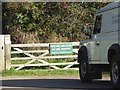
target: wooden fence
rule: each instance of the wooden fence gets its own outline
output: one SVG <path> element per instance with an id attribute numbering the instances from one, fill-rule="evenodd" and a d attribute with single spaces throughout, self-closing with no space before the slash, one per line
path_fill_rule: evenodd
<path id="1" fill-rule="evenodd" d="M 22 62 L 23 60 L 27 60 L 27 62 L 23 64 L 11 64 L 11 67 L 16 67 L 16 70 L 19 70 L 25 67 L 34 66 L 40 67 L 41 66 L 47 66 L 54 69 L 67 69 L 73 66 L 73 65 L 77 65 L 78 64 L 77 61 L 77 55 L 79 46 L 79 42 L 69 42 L 72 43 L 73 49 L 73 54 L 65 54 L 51 55 L 49 52 L 49 47 L 50 43 L 46 43 L 32 44 L 12 44 L 11 47 L 12 51 L 11 52 L 11 57 L 12 55 L 11 61 L 20 61 Z M 66 58 L 70 59 L 68 58 L 74 58 L 74 61 L 57 63 L 51 63 L 46 60 L 47 59 L 51 59 L 49 60 L 54 59 L 52 60 L 57 59 L 68 59 Z M 60 66 L 64 66 L 62 68 L 58 67 Z M 18 54 L 18 56 L 15 55 Z M 34 62 L 38 61 L 37 62 L 37 63 Z M 19 55 L 22 54 L 21 56 Z"/>

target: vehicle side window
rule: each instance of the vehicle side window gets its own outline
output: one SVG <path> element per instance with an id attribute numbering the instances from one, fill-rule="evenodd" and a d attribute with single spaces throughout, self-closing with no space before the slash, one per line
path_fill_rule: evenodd
<path id="1" fill-rule="evenodd" d="M 102 14 L 97 16 L 96 17 L 95 24 L 93 34 L 97 34 L 101 32 L 101 28 L 102 18 Z"/>

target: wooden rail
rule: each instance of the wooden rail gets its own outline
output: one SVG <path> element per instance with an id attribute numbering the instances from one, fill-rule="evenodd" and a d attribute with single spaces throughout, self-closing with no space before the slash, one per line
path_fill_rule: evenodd
<path id="1" fill-rule="evenodd" d="M 69 42 L 72 43 L 73 49 L 73 54 L 69 55 L 64 55 L 66 54 L 60 55 L 62 54 L 58 55 L 50 55 L 49 50 L 49 45 L 52 43 L 46 43 L 30 44 L 12 44 L 11 47 L 12 48 L 11 55 L 18 54 L 24 54 L 23 58 L 22 56 L 20 57 L 13 57 L 11 58 L 12 62 L 14 60 L 28 60 L 28 62 L 24 64 L 13 64 L 10 66 L 15 67 L 16 67 L 16 70 L 19 70 L 25 67 L 32 66 L 48 66 L 54 69 L 67 69 L 73 66 L 73 65 L 77 65 L 77 63 L 78 65 L 77 60 L 72 62 L 68 62 L 56 63 L 50 63 L 45 60 L 48 59 L 56 59 L 61 58 L 59 59 L 71 58 L 75 58 L 75 59 L 77 58 L 77 54 L 79 46 L 79 42 Z M 28 48 L 37 48 L 37 50 L 28 50 Z M 41 62 L 40 63 L 34 64 L 33 63 L 37 61 Z M 62 65 L 65 67 L 61 68 L 58 66 L 60 66 Z M 27 48 L 27 50 L 25 49 L 23 48 Z M 37 56 L 35 55 L 36 53 L 37 55 Z"/>

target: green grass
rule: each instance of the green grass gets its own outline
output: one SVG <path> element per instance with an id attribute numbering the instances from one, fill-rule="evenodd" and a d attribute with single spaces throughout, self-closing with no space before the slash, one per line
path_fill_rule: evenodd
<path id="1" fill-rule="evenodd" d="M 103 71 L 102 73 L 103 77 L 109 77 L 110 76 L 110 72 L 106 71 Z"/>
<path id="2" fill-rule="evenodd" d="M 17 71 L 14 69 L 10 69 L 12 70 L 7 70 L 2 72 L 2 75 L 3 77 L 8 76 L 53 76 L 66 75 L 78 75 L 78 71 L 76 70 L 48 70 L 50 69 L 44 70 L 41 69 L 37 70 L 39 69 L 35 70 L 21 70 Z"/>
<path id="3" fill-rule="evenodd" d="M 13 68 L 10 70 L 6 70 L 1 73 L 0 72 L 0 76 L 2 74 L 3 77 L 10 76 L 72 76 L 70 75 L 74 76 L 78 76 L 79 75 L 79 71 L 77 70 L 55 70 L 45 69 L 47 70 L 43 69 L 37 69 L 31 70 L 33 69 L 29 70 L 24 69 L 26 70 L 20 70 L 18 71 Z M 102 73 L 103 77 L 109 77 L 109 72 L 104 72 Z"/>

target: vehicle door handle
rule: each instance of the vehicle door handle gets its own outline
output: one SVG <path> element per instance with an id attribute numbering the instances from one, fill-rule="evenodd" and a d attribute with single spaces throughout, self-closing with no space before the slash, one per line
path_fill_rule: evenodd
<path id="1" fill-rule="evenodd" d="M 96 45 L 98 46 L 100 44 L 99 41 L 96 41 Z"/>

